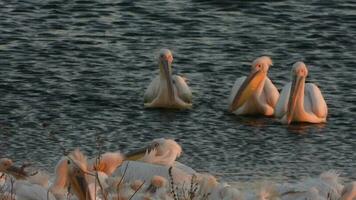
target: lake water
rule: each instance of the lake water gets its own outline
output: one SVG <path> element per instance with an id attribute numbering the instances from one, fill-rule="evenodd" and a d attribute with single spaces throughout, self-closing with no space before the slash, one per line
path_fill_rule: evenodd
<path id="1" fill-rule="evenodd" d="M 220 0 L 170 0 L 162 1 L 82 0 L 40 1 L 14 0 L 10 2 L 0 1 L 0 156 L 12 157 L 16 162 L 31 161 L 37 167 L 53 172 L 56 163 L 62 155 L 63 148 L 68 150 L 79 147 L 92 157 L 100 151 L 119 150 L 125 152 L 140 147 L 156 137 L 177 138 L 185 151 L 179 160 L 195 169 L 212 173 L 228 181 L 256 181 L 260 180 L 291 181 L 307 176 L 315 176 L 329 169 L 338 170 L 344 178 L 356 179 L 356 127 L 355 123 L 356 101 L 356 3 L 352 1 L 275 1 L 271 2 Z M 227 98 L 235 79 L 249 73 L 251 61 L 261 55 L 270 55 L 275 65 L 270 68 L 269 76 L 279 89 L 290 80 L 292 62 L 303 60 L 309 67 L 308 81 L 316 83 L 321 89 L 329 108 L 328 123 L 320 125 L 282 125 L 273 118 L 238 117 L 227 113 Z M 143 109 L 143 93 L 152 78 L 158 73 L 157 53 L 162 47 L 170 48 L 174 54 L 174 71 L 189 78 L 193 96 L 193 109 L 186 111 Z"/>

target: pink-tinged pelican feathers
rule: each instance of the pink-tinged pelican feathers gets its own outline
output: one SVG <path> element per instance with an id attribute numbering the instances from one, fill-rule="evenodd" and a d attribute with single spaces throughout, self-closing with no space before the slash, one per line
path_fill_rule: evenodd
<path id="1" fill-rule="evenodd" d="M 229 106 L 228 110 L 233 113 L 239 115 L 263 115 L 270 116 L 274 114 L 274 108 L 279 97 L 279 93 L 277 89 L 268 77 L 267 74 L 270 66 L 272 66 L 272 60 L 267 56 L 263 56 L 254 60 L 252 63 L 250 75 L 247 77 L 243 76 L 243 77 L 237 79 L 232 89 L 229 99 Z"/>
<path id="2" fill-rule="evenodd" d="M 315 84 L 311 83 L 305 83 L 306 78 L 308 74 L 308 70 L 306 65 L 302 62 L 296 62 L 292 68 L 292 82 L 285 85 L 282 90 L 281 95 L 277 103 L 276 108 L 275 116 L 280 119 L 281 119 L 282 123 L 289 124 L 293 122 L 321 123 L 326 122 L 327 115 L 328 111 L 327 105 L 323 97 L 319 88 Z"/>

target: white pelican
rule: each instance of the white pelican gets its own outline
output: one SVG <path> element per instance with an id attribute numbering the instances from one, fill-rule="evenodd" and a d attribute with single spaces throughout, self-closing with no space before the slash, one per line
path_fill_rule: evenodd
<path id="1" fill-rule="evenodd" d="M 172 69 L 171 65 L 173 61 L 173 57 L 171 51 L 167 49 L 161 49 L 159 57 L 159 70 L 160 68 L 159 76 L 153 79 L 153 80 L 148 87 L 144 95 L 144 103 L 145 107 L 171 108 L 176 108 L 180 109 L 191 108 L 192 104 L 192 94 L 188 86 L 185 81 L 185 79 L 180 76 L 176 75 L 172 75 Z"/>
<path id="2" fill-rule="evenodd" d="M 276 106 L 275 117 L 280 118 L 283 123 L 289 124 L 292 122 L 300 122 L 319 123 L 326 122 L 326 120 L 328 109 L 325 101 L 319 89 L 315 84 L 311 83 L 305 83 L 305 80 L 308 74 L 308 70 L 306 66 L 303 62 L 296 62 L 292 68 L 292 82 L 285 85 L 282 90 L 281 95 Z"/>
<path id="3" fill-rule="evenodd" d="M 250 75 L 246 78 L 246 76 L 241 77 L 237 79 L 232 89 L 229 99 L 229 111 L 237 115 L 254 115 L 259 114 L 263 115 L 270 116 L 274 114 L 274 108 L 276 104 L 279 97 L 279 93 L 277 89 L 268 77 L 267 74 L 270 66 L 272 66 L 272 61 L 268 56 L 263 56 L 254 60 L 252 63 Z"/>
<path id="4" fill-rule="evenodd" d="M 342 191 L 344 186 L 340 183 L 339 176 L 336 172 L 332 171 L 328 171 L 323 173 L 319 177 L 315 178 L 309 178 L 303 181 L 293 184 L 284 184 L 278 185 L 276 191 L 279 195 L 282 200 L 293 200 L 298 199 L 302 200 L 307 199 L 322 199 L 326 200 L 329 199 L 334 200 L 338 200 L 341 196 Z"/>
<path id="5" fill-rule="evenodd" d="M 48 177 L 41 173 L 37 174 L 35 178 L 31 178 L 32 175 L 30 175 L 24 171 L 25 166 L 22 166 L 21 168 L 14 166 L 12 160 L 7 158 L 2 158 L 0 161 L 0 172 L 10 175 L 14 177 L 13 182 L 9 180 L 5 180 L 2 184 L 3 194 L 0 195 L 1 199 L 5 199 L 28 200 L 55 200 L 55 197 L 51 194 L 47 192 L 47 188 L 42 185 L 48 186 Z M 39 179 L 42 178 L 47 179 L 44 181 Z"/>

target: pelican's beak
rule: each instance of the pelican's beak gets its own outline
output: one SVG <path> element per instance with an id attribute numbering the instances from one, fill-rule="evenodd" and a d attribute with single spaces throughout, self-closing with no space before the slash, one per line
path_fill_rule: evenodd
<path id="1" fill-rule="evenodd" d="M 150 145 L 140 149 L 135 150 L 126 154 L 125 155 L 125 159 L 128 160 L 134 160 L 132 161 L 138 160 L 144 157 L 146 153 L 151 151 L 152 150 L 157 147 L 158 143 L 156 145 L 156 143 L 154 144 L 150 144 Z"/>
<path id="2" fill-rule="evenodd" d="M 173 102 L 174 100 L 174 96 L 173 81 L 172 76 L 170 70 L 170 65 L 167 60 L 165 60 L 165 59 L 161 61 L 162 63 L 163 72 L 167 82 L 168 89 L 168 93 L 170 101 Z"/>
<path id="3" fill-rule="evenodd" d="M 78 199 L 81 200 L 92 200 L 88 190 L 89 190 L 88 183 L 85 176 L 84 172 L 76 174 L 72 175 L 71 176 L 71 186 L 74 191 L 76 194 Z"/>
<path id="4" fill-rule="evenodd" d="M 257 71 L 251 73 L 245 80 L 242 84 L 234 98 L 229 108 L 229 111 L 232 112 L 237 109 L 245 103 L 254 93 L 262 82 L 266 76 L 266 73 L 261 70 L 257 70 Z"/>
<path id="5" fill-rule="evenodd" d="M 297 101 L 297 98 L 300 92 L 302 85 L 302 84 L 305 80 L 305 77 L 297 76 L 293 76 L 293 79 L 291 87 L 289 99 L 288 103 L 287 114 L 287 124 L 290 124 L 292 120 L 294 114 Z"/>

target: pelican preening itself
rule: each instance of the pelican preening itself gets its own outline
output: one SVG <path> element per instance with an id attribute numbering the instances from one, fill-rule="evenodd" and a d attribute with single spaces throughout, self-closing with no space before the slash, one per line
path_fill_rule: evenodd
<path id="1" fill-rule="evenodd" d="M 289 124 L 293 122 L 300 122 L 319 123 L 326 122 L 327 112 L 328 114 L 328 108 L 319 88 L 315 84 L 311 83 L 305 83 L 306 78 L 308 74 L 308 70 L 306 65 L 302 62 L 296 62 L 292 68 L 292 82 L 285 85 L 282 90 L 281 95 L 276 106 L 275 117 L 280 118 L 283 123 Z"/>
<path id="2" fill-rule="evenodd" d="M 170 50 L 166 49 L 161 49 L 158 60 L 159 66 L 159 75 L 152 80 L 145 92 L 144 97 L 144 107 L 169 108 L 173 108 L 184 109 L 192 107 L 192 94 L 184 78 L 180 76 L 176 75 L 172 75 L 172 68 L 173 56 Z"/>
<path id="3" fill-rule="evenodd" d="M 267 75 L 269 69 L 272 64 L 272 59 L 266 56 L 262 56 L 254 60 L 252 63 L 250 75 L 247 77 L 244 76 L 237 79 L 232 89 L 229 100 L 229 111 L 235 114 L 240 115 L 253 115 L 258 114 L 263 115 L 270 116 L 274 114 L 274 108 L 279 96 L 279 92 Z"/>

